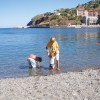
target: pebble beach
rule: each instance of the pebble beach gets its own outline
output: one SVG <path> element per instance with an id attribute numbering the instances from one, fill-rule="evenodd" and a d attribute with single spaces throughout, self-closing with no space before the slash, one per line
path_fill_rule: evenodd
<path id="1" fill-rule="evenodd" d="M 0 100 L 100 100 L 100 69 L 88 69 L 78 72 L 70 72 L 58 74 L 45 76 L 34 76 L 22 78 L 10 78 L 0 79 Z"/>

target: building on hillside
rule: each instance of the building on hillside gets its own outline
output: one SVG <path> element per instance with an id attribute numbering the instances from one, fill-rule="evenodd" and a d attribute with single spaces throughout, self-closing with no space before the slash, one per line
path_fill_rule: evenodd
<path id="1" fill-rule="evenodd" d="M 87 25 L 91 25 L 96 24 L 98 19 L 98 15 L 100 15 L 100 8 L 95 8 L 97 9 L 92 8 L 88 10 L 85 10 L 85 8 L 81 6 L 77 8 L 76 11 L 77 16 L 82 16 L 83 18 L 83 23 L 85 23 Z"/>
<path id="2" fill-rule="evenodd" d="M 77 16 L 83 16 L 81 17 L 85 16 L 85 8 L 82 6 L 81 6 L 77 8 L 76 11 Z"/>
<path id="3" fill-rule="evenodd" d="M 97 9 L 96 7 L 96 11 L 98 12 L 98 15 L 100 15 L 100 7 L 99 7 Z"/>
<path id="4" fill-rule="evenodd" d="M 54 12 L 54 14 L 59 16 L 60 15 L 62 14 L 59 12 Z"/>
<path id="5" fill-rule="evenodd" d="M 58 11 L 60 10 L 54 10 L 54 14 L 59 16 L 60 15 L 62 14 Z"/>
<path id="6" fill-rule="evenodd" d="M 84 16 L 83 18 L 83 22 L 87 25 L 95 25 L 97 23 L 98 17 L 96 16 Z"/>

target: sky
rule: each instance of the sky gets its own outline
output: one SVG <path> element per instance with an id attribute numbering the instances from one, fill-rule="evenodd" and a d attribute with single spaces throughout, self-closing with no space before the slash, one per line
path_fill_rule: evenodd
<path id="1" fill-rule="evenodd" d="M 39 14 L 40 14 L 48 12 L 52 12 L 57 9 L 64 8 L 73 8 L 77 6 L 79 4 L 83 4 L 88 2 L 91 0 L 0 0 L 0 28 L 10 27 L 23 26 L 27 25 L 28 22 L 35 16 Z"/>

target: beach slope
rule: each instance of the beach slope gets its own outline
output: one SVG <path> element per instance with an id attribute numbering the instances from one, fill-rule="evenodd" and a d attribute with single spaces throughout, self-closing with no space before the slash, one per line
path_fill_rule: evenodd
<path id="1" fill-rule="evenodd" d="M 100 100 L 100 69 L 94 69 L 96 70 L 90 69 L 88 69 L 81 72 L 71 72 L 59 74 L 46 76 L 41 76 L 21 78 L 12 78 L 0 79 L 0 100 Z"/>

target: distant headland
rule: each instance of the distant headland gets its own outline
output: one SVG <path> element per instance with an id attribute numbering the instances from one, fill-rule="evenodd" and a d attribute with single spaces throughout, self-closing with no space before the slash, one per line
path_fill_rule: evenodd
<path id="1" fill-rule="evenodd" d="M 73 26 L 77 27 L 84 26 L 82 27 L 92 26 L 96 27 L 97 24 L 99 27 L 100 23 L 100 0 L 93 0 L 91 1 L 81 5 L 78 5 L 77 7 L 69 9 L 69 8 L 64 9 L 64 8 L 59 9 L 55 10 L 53 11 L 55 12 L 45 12 L 47 13 L 37 15 L 31 19 L 31 20 L 27 25 L 26 27 L 29 28 L 42 28 L 46 27 L 44 28 L 55 27 L 73 27 Z"/>

